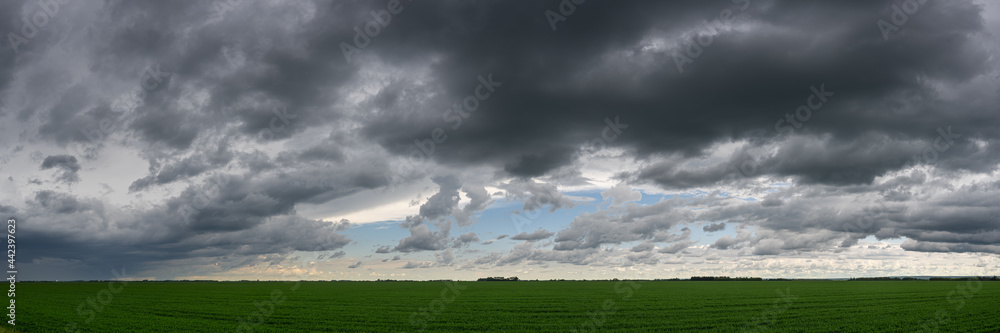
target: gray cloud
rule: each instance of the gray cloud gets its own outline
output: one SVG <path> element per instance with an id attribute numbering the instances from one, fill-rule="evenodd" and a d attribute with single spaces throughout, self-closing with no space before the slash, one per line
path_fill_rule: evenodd
<path id="1" fill-rule="evenodd" d="M 459 199 L 459 190 L 461 185 L 456 177 L 452 176 L 434 177 L 434 182 L 440 186 L 439 192 L 430 197 L 420 208 L 420 214 L 422 218 L 429 220 L 435 220 L 450 215 L 453 209 L 457 206 Z"/>
<path id="2" fill-rule="evenodd" d="M 409 261 L 411 262 L 408 262 L 403 266 L 400 268 L 407 269 L 428 268 L 432 267 L 434 263 L 428 262 L 415 262 Z"/>
<path id="3" fill-rule="evenodd" d="M 628 202 L 641 200 L 642 196 L 641 192 L 635 191 L 629 186 L 626 184 L 619 184 L 601 193 L 602 197 L 606 198 L 612 198 L 612 205 L 620 205 Z"/>
<path id="4" fill-rule="evenodd" d="M 192 177 L 197 176 L 207 171 L 216 169 L 229 163 L 233 159 L 233 155 L 224 145 L 220 145 L 215 151 L 205 154 L 199 154 L 188 157 L 175 162 L 167 164 L 161 167 L 162 162 L 156 161 L 151 164 L 160 170 L 155 175 L 151 175 L 135 181 L 130 185 L 129 190 L 131 192 L 141 191 L 153 185 L 161 185 Z"/>
<path id="5" fill-rule="evenodd" d="M 708 232 L 715 232 L 719 231 L 724 230 L 726 226 L 725 223 L 712 223 L 714 224 L 710 224 L 703 227 L 703 231 Z"/>
<path id="6" fill-rule="evenodd" d="M 59 168 L 62 172 L 57 178 L 57 180 L 70 184 L 81 181 L 77 173 L 81 168 L 75 157 L 68 155 L 50 155 L 45 158 L 41 166 L 42 171 L 43 170 L 54 168 Z"/>
<path id="7" fill-rule="evenodd" d="M 514 236 L 510 237 L 513 240 L 518 240 L 533 241 L 542 240 L 550 237 L 556 234 L 542 229 L 539 229 L 531 233 L 523 232 Z"/>
<path id="8" fill-rule="evenodd" d="M 480 186 L 469 186 L 467 185 L 463 187 L 463 191 L 470 200 L 470 202 L 461 211 L 453 211 L 451 215 L 455 218 L 457 226 L 469 226 L 474 222 L 473 215 L 487 208 L 493 201 L 484 187 Z"/>
<path id="9" fill-rule="evenodd" d="M 26 216 L 31 216 L 18 232 L 34 241 L 25 244 L 26 252 L 22 259 L 27 265 L 54 258 L 61 258 L 98 265 L 127 265 L 139 270 L 174 260 L 199 260 L 205 258 L 228 258 L 226 262 L 234 267 L 253 262 L 260 256 L 270 256 L 274 254 L 289 254 L 295 251 L 325 251 L 338 249 L 347 245 L 351 239 L 339 233 L 346 229 L 346 222 L 332 223 L 285 215 L 269 217 L 251 228 L 224 232 L 209 232 L 189 224 L 178 216 L 169 214 L 164 207 L 148 211 L 131 211 L 107 206 L 94 199 L 81 199 L 68 194 L 43 191 L 38 193 L 27 209 Z M 29 223 L 37 218 L 50 222 L 43 224 Z M 145 223 L 150 220 L 160 222 L 152 226 Z"/>
<path id="10" fill-rule="evenodd" d="M 469 233 L 462 234 L 456 239 L 452 247 L 460 247 L 465 246 L 472 243 L 480 241 L 479 237 L 473 232 L 467 232 Z"/>
<path id="11" fill-rule="evenodd" d="M 450 265 L 454 262 L 455 258 L 454 251 L 450 248 L 435 253 L 436 262 L 441 265 Z"/>
<path id="12" fill-rule="evenodd" d="M 549 206 L 549 211 L 554 211 L 561 208 L 569 208 L 574 206 L 575 204 L 558 191 L 554 184 L 550 184 L 538 183 L 532 180 L 515 180 L 500 187 L 506 190 L 507 198 L 515 198 L 524 201 L 523 211 L 533 211 L 541 208 L 545 206 Z"/>
<path id="13" fill-rule="evenodd" d="M 434 251 L 446 249 L 449 233 L 449 229 L 435 231 L 431 231 L 426 224 L 421 224 L 409 228 L 410 236 L 400 240 L 398 245 L 393 248 L 394 251 L 406 252 L 423 251 Z"/>
<path id="14" fill-rule="evenodd" d="M 646 206 L 627 206 L 622 209 L 613 208 L 596 212 L 592 214 L 585 213 L 575 218 L 568 228 L 558 232 L 556 236 L 554 250 L 567 250 L 589 248 L 596 248 L 603 244 L 618 244 L 631 241 L 650 240 L 663 237 L 661 233 L 685 221 L 692 221 L 694 214 L 689 211 L 677 208 L 683 203 L 679 200 L 674 199 Z"/>

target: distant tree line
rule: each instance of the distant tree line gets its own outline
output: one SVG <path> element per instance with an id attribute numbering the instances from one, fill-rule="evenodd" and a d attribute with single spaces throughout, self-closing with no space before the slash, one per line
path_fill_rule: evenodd
<path id="1" fill-rule="evenodd" d="M 492 277 L 480 278 L 476 281 L 519 281 L 518 277 L 514 276 L 512 277 Z"/>
<path id="2" fill-rule="evenodd" d="M 734 277 L 736 278 L 725 276 L 693 276 L 689 279 L 692 281 L 762 281 L 763 279 L 759 277 Z"/>
<path id="3" fill-rule="evenodd" d="M 933 277 L 928 280 L 935 281 L 966 281 L 970 280 L 989 281 L 1000 281 L 1000 277 L 996 276 L 980 276 L 976 277 L 956 278 Z"/>
<path id="4" fill-rule="evenodd" d="M 851 281 L 917 281 L 922 279 L 910 277 L 867 277 L 853 278 L 853 277 L 848 280 Z"/>
<path id="5" fill-rule="evenodd" d="M 979 277 L 957 277 L 953 278 L 949 277 L 932 277 L 925 279 L 910 277 L 870 277 L 850 278 L 849 281 L 918 281 L 922 280 L 939 281 L 966 281 L 970 280 L 989 281 L 1000 281 L 1000 277 L 996 276 L 981 276 Z"/>

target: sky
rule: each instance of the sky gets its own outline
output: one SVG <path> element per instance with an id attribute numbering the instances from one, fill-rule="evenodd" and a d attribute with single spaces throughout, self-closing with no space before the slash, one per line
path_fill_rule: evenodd
<path id="1" fill-rule="evenodd" d="M 1000 275 L 1000 6 L 994 1 L 803 1 L 799 0 L 627 1 L 576 0 L 512 1 L 269 1 L 247 0 L 185 1 L 0 1 L 0 179 L 0 213 L 17 221 L 17 263 L 22 280 L 157 279 L 427 280 L 511 276 L 527 279 L 683 278 L 706 275 L 805 278 Z"/>

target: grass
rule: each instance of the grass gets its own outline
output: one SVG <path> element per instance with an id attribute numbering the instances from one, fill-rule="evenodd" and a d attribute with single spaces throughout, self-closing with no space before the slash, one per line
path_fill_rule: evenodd
<path id="1" fill-rule="evenodd" d="M 910 332 L 936 328 L 942 332 L 999 332 L 1000 324 L 1000 282 L 908 281 L 765 281 L 761 282 L 623 281 L 584 281 L 546 282 L 523 281 L 517 282 L 459 282 L 450 286 L 440 282 L 131 282 L 124 286 L 119 283 L 22 282 L 18 284 L 18 332 L 318 332 L 414 332 L 424 328 L 427 332 L 456 331 L 506 332 L 676 332 L 680 331 L 765 332 Z"/>

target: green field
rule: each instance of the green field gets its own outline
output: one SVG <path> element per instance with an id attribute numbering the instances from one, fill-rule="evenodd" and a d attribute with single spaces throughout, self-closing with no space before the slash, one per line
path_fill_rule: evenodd
<path id="1" fill-rule="evenodd" d="M 78 283 L 18 283 L 17 332 L 65 332 L 71 326 L 82 332 L 410 332 L 472 331 L 481 332 L 676 332 L 680 331 L 763 332 L 910 332 L 936 329 L 941 332 L 1000 332 L 1000 281 L 764 281 L 760 282 L 628 281 L 586 281 L 544 282 L 522 281 L 514 282 L 370 282 L 182 282 Z"/>

